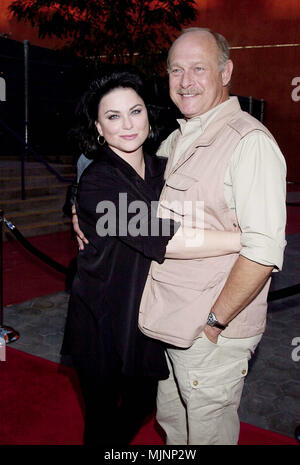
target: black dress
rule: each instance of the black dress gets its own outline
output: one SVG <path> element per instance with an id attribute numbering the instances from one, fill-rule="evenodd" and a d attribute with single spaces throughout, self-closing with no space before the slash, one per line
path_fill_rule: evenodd
<path id="1" fill-rule="evenodd" d="M 97 159 L 88 166 L 81 176 L 78 188 L 76 209 L 80 227 L 89 241 L 77 257 L 77 273 L 73 282 L 65 331 L 62 353 L 71 355 L 78 372 L 86 404 L 86 420 L 85 443 L 127 443 L 143 417 L 153 405 L 157 380 L 168 378 L 168 373 L 163 346 L 159 341 L 148 338 L 140 332 L 137 325 L 139 306 L 151 260 L 163 261 L 167 244 L 179 225 L 169 220 L 155 218 L 150 203 L 158 200 L 164 181 L 165 159 L 145 154 L 145 181 L 140 177 L 132 167 L 107 147 L 100 149 Z M 135 410 L 139 415 L 131 431 L 129 419 L 133 420 Z M 121 394 L 123 401 L 123 414 L 118 406 Z M 101 225 L 109 234 L 100 236 Z M 99 427 L 104 420 L 103 431 L 99 433 Z M 120 429 L 116 433 L 116 423 Z"/>

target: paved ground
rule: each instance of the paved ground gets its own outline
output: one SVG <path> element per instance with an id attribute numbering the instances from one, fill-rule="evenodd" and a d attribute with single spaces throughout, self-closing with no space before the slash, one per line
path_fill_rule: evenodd
<path id="1" fill-rule="evenodd" d="M 266 331 L 257 351 L 251 362 L 240 407 L 240 420 L 267 429 L 293 437 L 296 425 L 300 425 L 300 293 L 295 296 L 274 301 L 269 304 L 268 322 Z M 60 350 L 69 296 L 67 292 L 58 293 L 38 298 L 20 304 L 9 306 L 4 309 L 4 324 L 12 327 L 19 332 L 21 336 L 19 340 L 9 346 L 49 359 L 56 362 L 60 361 Z M 289 235 L 285 258 L 285 263 L 283 272 L 274 274 L 271 290 L 275 290 L 300 283 L 300 234 Z"/>

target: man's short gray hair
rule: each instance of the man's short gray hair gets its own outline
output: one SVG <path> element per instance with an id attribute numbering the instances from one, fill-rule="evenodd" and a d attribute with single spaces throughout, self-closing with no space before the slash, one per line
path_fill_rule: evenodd
<path id="1" fill-rule="evenodd" d="M 215 39 L 218 50 L 218 57 L 219 69 L 221 72 L 224 68 L 227 61 L 229 60 L 230 56 L 229 44 L 228 43 L 224 36 L 207 28 L 195 27 L 184 29 L 181 33 L 175 40 L 172 44 L 169 50 L 167 60 L 167 67 L 169 71 L 170 59 L 171 53 L 177 41 L 185 34 L 191 32 L 206 32 L 211 34 Z"/>

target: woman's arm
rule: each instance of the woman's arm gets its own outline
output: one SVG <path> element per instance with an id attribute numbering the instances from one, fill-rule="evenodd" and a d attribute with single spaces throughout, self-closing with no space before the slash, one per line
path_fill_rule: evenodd
<path id="1" fill-rule="evenodd" d="M 157 217 L 149 198 L 142 189 L 138 190 L 135 185 L 122 173 L 118 172 L 110 166 L 95 162 L 90 165 L 86 170 L 80 181 L 78 190 L 76 207 L 80 216 L 77 218 L 75 207 L 72 221 L 75 231 L 79 236 L 78 242 L 80 251 L 84 248 L 84 242 L 89 241 L 96 249 L 103 250 L 104 238 L 113 237 L 158 263 L 162 263 L 165 256 L 166 246 L 181 224 L 170 218 Z"/>
<path id="2" fill-rule="evenodd" d="M 168 244 L 166 250 L 165 258 L 174 259 L 193 259 L 202 258 L 225 255 L 241 251 L 240 237 L 241 237 L 240 232 L 214 231 L 215 230 L 202 230 L 185 227 L 180 227 Z"/>

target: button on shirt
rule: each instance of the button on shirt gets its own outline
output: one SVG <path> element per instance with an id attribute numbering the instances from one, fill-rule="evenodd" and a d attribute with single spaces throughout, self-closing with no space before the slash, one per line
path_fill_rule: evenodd
<path id="1" fill-rule="evenodd" d="M 233 153 L 224 177 L 224 194 L 227 205 L 230 209 L 235 209 L 242 235 L 241 240 L 242 248 L 240 254 L 249 259 L 264 265 L 274 266 L 278 269 L 282 269 L 284 248 L 286 244 L 285 236 L 286 214 L 286 165 L 285 160 L 277 144 L 262 131 L 256 130 L 251 132 L 241 139 Z M 174 168 L 180 157 L 203 132 L 212 121 L 222 107 L 228 104 L 229 99 L 204 114 L 188 120 L 181 119 L 177 121 L 180 125 L 173 162 Z M 158 155 L 167 157 L 171 154 L 178 131 L 174 131 L 161 145 L 158 151 Z"/>

